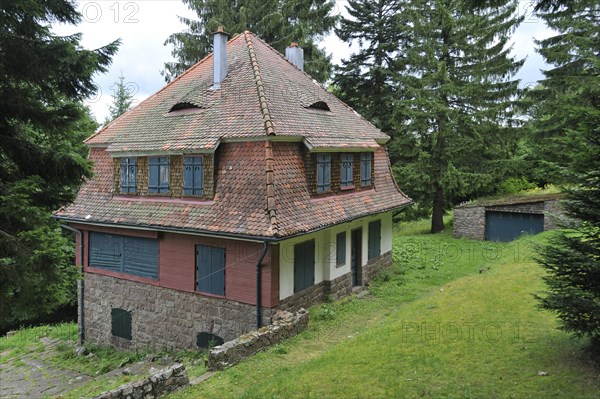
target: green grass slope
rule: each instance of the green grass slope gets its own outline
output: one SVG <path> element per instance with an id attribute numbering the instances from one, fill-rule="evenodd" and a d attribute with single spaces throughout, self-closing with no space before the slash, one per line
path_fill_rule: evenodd
<path id="1" fill-rule="evenodd" d="M 449 233 L 434 235 L 423 234 L 427 227 L 422 223 L 404 224 L 394 237 L 394 265 L 371 286 L 369 295 L 362 298 L 355 297 L 311 309 L 311 326 L 304 333 L 215 376 L 204 383 L 173 394 L 170 398 L 501 398 L 597 398 L 600 391 L 599 369 L 592 356 L 586 352 L 585 345 L 557 329 L 556 317 L 540 310 L 532 294 L 543 291 L 542 272 L 532 259 L 535 244 L 544 241 L 545 235 L 524 238 L 512 243 L 491 243 L 452 238 Z"/>

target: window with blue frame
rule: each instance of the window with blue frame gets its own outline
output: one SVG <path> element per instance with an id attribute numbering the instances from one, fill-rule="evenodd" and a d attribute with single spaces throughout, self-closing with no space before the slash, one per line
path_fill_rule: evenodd
<path id="1" fill-rule="evenodd" d="M 317 193 L 321 193 L 330 191 L 331 187 L 331 154 L 317 154 Z"/>
<path id="2" fill-rule="evenodd" d="M 372 179 L 372 153 L 361 153 L 361 186 L 370 186 Z"/>
<path id="3" fill-rule="evenodd" d="M 89 237 L 89 266 L 92 267 L 154 279 L 158 279 L 158 240 L 150 238 L 123 236 L 119 235 L 94 232 L 90 232 Z"/>
<path id="4" fill-rule="evenodd" d="M 353 154 L 341 154 L 341 187 L 353 187 Z"/>
<path id="5" fill-rule="evenodd" d="M 133 157 L 126 158 L 121 158 L 121 193 L 135 193 L 136 191 L 137 160 L 137 158 Z"/>
<path id="6" fill-rule="evenodd" d="M 148 193 L 163 194 L 169 193 L 169 157 L 150 157 L 149 160 Z"/>
<path id="7" fill-rule="evenodd" d="M 189 196 L 196 196 L 203 195 L 203 175 L 202 156 L 186 156 L 184 159 L 184 195 Z"/>

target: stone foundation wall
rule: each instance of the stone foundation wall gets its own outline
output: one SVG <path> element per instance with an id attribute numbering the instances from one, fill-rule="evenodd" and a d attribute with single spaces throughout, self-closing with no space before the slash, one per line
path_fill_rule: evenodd
<path id="1" fill-rule="evenodd" d="M 104 345 L 110 345 L 124 349 L 144 348 L 165 349 L 197 348 L 197 334 L 204 331 L 213 334 L 227 341 L 256 328 L 256 306 L 219 298 L 215 298 L 97 274 L 85 273 L 84 314 L 84 323 L 85 339 Z M 111 330 L 111 311 L 115 307 L 131 312 L 131 340 L 113 336 Z M 262 325 L 268 325 L 274 309 L 262 308 Z"/>
<path id="2" fill-rule="evenodd" d="M 231 341 L 225 343 L 210 350 L 208 358 L 208 366 L 209 370 L 222 370 L 260 351 L 285 339 L 293 336 L 304 330 L 308 326 L 309 314 L 302 308 L 298 313 L 292 314 L 288 312 L 278 311 L 273 317 L 273 324 L 243 335 Z"/>
<path id="3" fill-rule="evenodd" d="M 380 273 L 382 269 L 392 264 L 393 260 L 391 251 L 390 251 L 383 254 L 368 261 L 367 265 L 362 267 L 362 281 L 363 285 L 368 285 L 373 279 L 376 275 Z"/>
<path id="4" fill-rule="evenodd" d="M 145 379 L 132 383 L 125 384 L 111 391 L 103 393 L 93 399 L 129 399 L 133 398 L 142 399 L 152 399 L 161 397 L 162 395 L 173 391 L 188 384 L 189 382 L 184 366 L 180 364 L 176 364 L 164 370 L 155 373 Z"/>
<path id="5" fill-rule="evenodd" d="M 466 207 L 464 208 L 454 208 L 453 231 L 454 237 L 461 237 L 478 240 L 485 240 L 485 207 Z"/>

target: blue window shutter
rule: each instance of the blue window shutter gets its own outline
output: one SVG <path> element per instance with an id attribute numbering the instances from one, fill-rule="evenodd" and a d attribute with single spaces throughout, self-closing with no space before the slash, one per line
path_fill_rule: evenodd
<path id="1" fill-rule="evenodd" d="M 313 285 L 314 283 L 314 267 L 315 245 L 314 239 L 306 242 L 294 245 L 294 292 L 298 292 Z"/>
<path id="2" fill-rule="evenodd" d="M 120 236 L 94 232 L 90 232 L 89 241 L 89 263 L 91 267 L 101 268 L 113 271 L 122 271 L 122 241 Z"/>
<path id="3" fill-rule="evenodd" d="M 193 162 L 192 157 L 185 157 L 184 160 L 184 195 L 193 195 Z"/>
<path id="4" fill-rule="evenodd" d="M 158 275 L 159 255 L 158 240 L 149 238 L 131 237 L 123 236 L 123 272 L 130 274 L 153 279 L 157 279 Z"/>
<path id="5" fill-rule="evenodd" d="M 353 176 L 352 172 L 353 166 L 353 154 L 343 154 L 341 157 L 341 186 L 344 187 L 351 186 L 353 183 Z"/>
<path id="6" fill-rule="evenodd" d="M 223 296 L 225 292 L 225 249 L 201 245 L 198 245 L 196 251 L 197 256 L 196 263 L 197 276 L 196 289 L 198 291 Z"/>
<path id="7" fill-rule="evenodd" d="M 122 158 L 121 161 L 121 192 L 129 192 L 129 168 L 127 160 L 127 158 Z"/>
<path id="8" fill-rule="evenodd" d="M 198 163 L 194 165 L 193 174 L 193 194 L 196 195 L 202 195 L 203 193 L 203 170 L 201 160 L 199 159 Z"/>
<path id="9" fill-rule="evenodd" d="M 368 259 L 372 259 L 380 255 L 381 251 L 380 242 L 381 244 L 381 223 L 380 219 L 369 223 L 368 242 Z"/>
<path id="10" fill-rule="evenodd" d="M 203 176 L 202 157 L 198 156 L 190 156 L 184 158 L 184 195 L 203 195 Z"/>
<path id="11" fill-rule="evenodd" d="M 342 265 L 346 263 L 346 232 L 342 232 L 337 234 L 336 241 L 336 265 Z"/>
<path id="12" fill-rule="evenodd" d="M 159 178 L 159 174 L 158 159 L 155 157 L 150 157 L 148 161 L 149 163 L 148 191 L 151 193 L 158 193 Z"/>

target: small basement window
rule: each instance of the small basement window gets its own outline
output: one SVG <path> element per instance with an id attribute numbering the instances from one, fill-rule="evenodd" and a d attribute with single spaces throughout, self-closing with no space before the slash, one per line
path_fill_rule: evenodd
<path id="1" fill-rule="evenodd" d="M 206 332 L 201 332 L 197 334 L 197 344 L 196 342 L 197 347 L 205 349 L 210 349 L 216 346 L 222 345 L 224 343 L 224 339 L 212 333 Z"/>
<path id="2" fill-rule="evenodd" d="M 111 332 L 113 336 L 123 338 L 128 340 L 132 340 L 132 317 L 131 312 L 118 308 L 111 308 Z"/>

